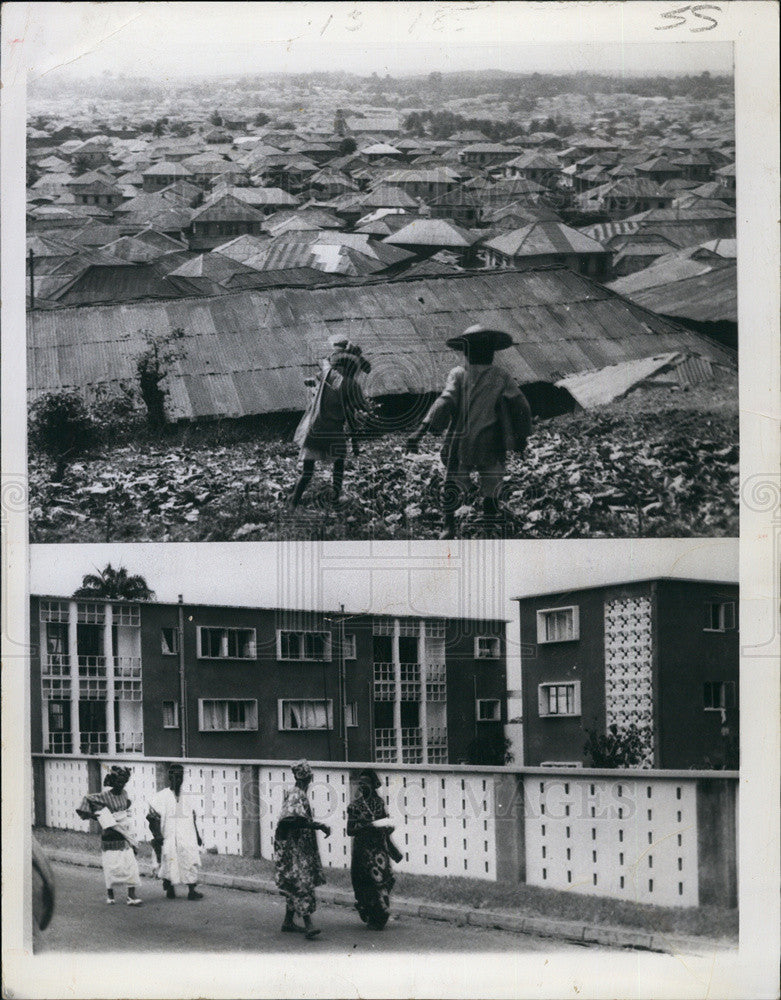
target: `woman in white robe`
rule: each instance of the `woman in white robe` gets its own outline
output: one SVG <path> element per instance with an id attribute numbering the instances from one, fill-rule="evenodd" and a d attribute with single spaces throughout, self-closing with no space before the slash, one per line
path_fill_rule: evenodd
<path id="1" fill-rule="evenodd" d="M 203 898 L 202 892 L 197 891 L 198 871 L 200 867 L 200 848 L 202 843 L 189 797 L 181 792 L 184 774 L 182 765 L 173 764 L 169 770 L 169 787 L 161 790 L 151 799 L 147 818 L 154 837 L 161 844 L 159 873 L 168 899 L 175 899 L 175 885 L 188 885 L 188 899 L 195 900 Z"/>

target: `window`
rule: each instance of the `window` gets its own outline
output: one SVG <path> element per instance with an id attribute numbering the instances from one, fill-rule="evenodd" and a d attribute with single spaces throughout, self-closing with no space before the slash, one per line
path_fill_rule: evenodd
<path id="1" fill-rule="evenodd" d="M 501 720 L 501 705 L 499 699 L 478 699 L 476 702 L 476 717 L 478 722 L 496 722 Z"/>
<path id="2" fill-rule="evenodd" d="M 163 701 L 162 705 L 163 723 L 163 728 L 168 729 L 175 729 L 179 728 L 178 712 L 179 708 L 178 702 L 174 701 Z"/>
<path id="3" fill-rule="evenodd" d="M 166 627 L 161 629 L 161 652 L 166 655 L 176 655 L 179 651 L 179 633 L 177 628 L 171 627 Z"/>
<path id="4" fill-rule="evenodd" d="M 48 714 L 49 728 L 50 732 L 62 732 L 69 731 L 70 727 L 69 718 L 66 723 L 66 702 L 61 702 L 53 701 L 48 703 Z"/>
<path id="5" fill-rule="evenodd" d="M 345 634 L 343 637 L 343 658 L 346 660 L 355 660 L 357 655 L 356 648 L 356 634 Z"/>
<path id="6" fill-rule="evenodd" d="M 703 686 L 703 705 L 705 710 L 720 710 L 730 708 L 734 708 L 736 704 L 736 689 L 735 682 L 731 681 L 722 681 L 718 682 L 706 682 Z"/>
<path id="7" fill-rule="evenodd" d="M 256 655 L 255 648 L 255 629 L 198 627 L 198 657 L 214 659 L 254 659 Z"/>
<path id="8" fill-rule="evenodd" d="M 705 630 L 722 632 L 736 629 L 735 602 L 710 602 L 706 604 L 706 621 Z"/>
<path id="9" fill-rule="evenodd" d="M 575 606 L 546 609 L 537 611 L 537 643 L 546 643 L 572 641 L 579 639 L 579 609 Z"/>
<path id="10" fill-rule="evenodd" d="M 357 702 L 348 702 L 345 706 L 345 725 L 348 727 L 357 727 L 358 723 L 357 718 Z"/>
<path id="11" fill-rule="evenodd" d="M 277 659 L 284 661 L 299 661 L 303 660 L 316 661 L 331 661 L 331 633 L 326 631 L 295 631 L 277 630 Z"/>
<path id="12" fill-rule="evenodd" d="M 538 704 L 540 717 L 555 716 L 577 716 L 581 715 L 580 696 L 580 682 L 540 684 L 538 688 Z"/>
<path id="13" fill-rule="evenodd" d="M 500 640 L 498 637 L 484 636 L 479 636 L 475 638 L 475 658 L 484 659 L 496 659 L 500 657 Z"/>
<path id="14" fill-rule="evenodd" d="M 320 700 L 278 700 L 278 729 L 283 730 L 300 730 L 333 729 L 333 705 L 331 700 L 326 701 Z"/>
<path id="15" fill-rule="evenodd" d="M 257 714 L 257 700 L 228 699 L 216 700 L 199 699 L 199 727 L 201 731 L 242 731 L 258 729 Z"/>

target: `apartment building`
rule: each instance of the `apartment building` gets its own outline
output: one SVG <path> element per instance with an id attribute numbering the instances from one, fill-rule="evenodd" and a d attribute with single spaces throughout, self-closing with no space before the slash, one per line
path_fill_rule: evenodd
<path id="1" fill-rule="evenodd" d="M 661 578 L 520 598 L 519 605 L 523 699 L 524 761 L 526 765 L 591 763 L 584 751 L 589 729 L 604 734 L 612 723 L 623 729 L 634 723 L 646 733 L 642 766 L 668 769 L 735 766 L 738 740 L 739 637 L 737 584 Z"/>
<path id="2" fill-rule="evenodd" d="M 379 763 L 467 763 L 488 744 L 501 744 L 506 720 L 506 622 L 441 618 L 399 617 L 170 603 L 72 599 L 52 596 L 31 597 L 32 750 L 52 754 L 124 754 L 221 759 L 292 759 L 375 761 Z"/>

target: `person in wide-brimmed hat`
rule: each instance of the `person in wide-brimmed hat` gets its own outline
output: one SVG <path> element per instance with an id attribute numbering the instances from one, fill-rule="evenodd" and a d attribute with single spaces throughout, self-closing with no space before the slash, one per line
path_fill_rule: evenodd
<path id="1" fill-rule="evenodd" d="M 361 414 L 369 414 L 372 409 L 357 380 L 358 372 L 371 372 L 371 366 L 358 345 L 345 338 L 337 338 L 330 341 L 331 352 L 314 381 L 314 392 L 294 435 L 294 441 L 300 447 L 299 457 L 302 463 L 302 471 L 290 497 L 291 505 L 297 506 L 313 477 L 316 461 L 333 463 L 333 496 L 335 503 L 339 499 L 343 482 L 348 432 L 352 438 L 354 456 L 360 454 L 356 438 L 357 424 Z"/>
<path id="2" fill-rule="evenodd" d="M 525 397 L 509 373 L 493 364 L 494 353 L 512 347 L 514 342 L 507 332 L 479 325 L 470 326 L 463 334 L 447 340 L 447 346 L 464 353 L 465 363 L 450 371 L 443 391 L 407 443 L 408 451 L 415 451 L 426 432 L 445 433 L 442 458 L 446 470 L 443 488 L 444 538 L 453 538 L 455 534 L 455 511 L 463 504 L 472 471 L 479 474 L 484 516 L 490 522 L 498 521 L 499 513 L 498 499 L 504 476 L 507 452 L 523 452 L 531 427 L 531 413 Z"/>

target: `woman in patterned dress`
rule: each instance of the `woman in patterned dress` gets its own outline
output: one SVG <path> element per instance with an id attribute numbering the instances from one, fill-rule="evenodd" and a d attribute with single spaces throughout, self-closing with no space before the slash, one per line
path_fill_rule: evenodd
<path id="1" fill-rule="evenodd" d="M 286 899 L 286 914 L 281 931 L 304 933 L 308 940 L 320 935 L 320 930 L 312 925 L 311 915 L 316 909 L 315 888 L 325 882 L 315 831 L 320 830 L 328 837 L 331 831 L 329 826 L 314 820 L 307 793 L 313 774 L 309 763 L 302 759 L 292 767 L 296 785 L 285 793 L 281 812 L 276 827 L 274 843 L 274 859 L 276 870 L 276 884 Z M 294 919 L 296 914 L 302 917 L 304 926 L 297 924 Z"/>
<path id="2" fill-rule="evenodd" d="M 348 808 L 347 834 L 353 838 L 351 869 L 351 878 L 356 900 L 356 908 L 362 920 L 372 930 L 382 930 L 389 919 L 390 905 L 390 895 L 395 881 L 391 866 L 391 858 L 397 861 L 401 859 L 401 854 L 390 839 L 390 835 L 394 828 L 389 819 L 382 800 L 376 791 L 381 782 L 373 770 L 365 769 L 359 773 L 356 795 Z"/>
<path id="3" fill-rule="evenodd" d="M 99 821 L 102 830 L 101 853 L 107 904 L 115 904 L 113 885 L 124 883 L 127 887 L 127 906 L 139 906 L 143 901 L 136 896 L 136 888 L 140 883 L 138 864 L 136 858 L 138 846 L 130 832 L 129 819 L 130 800 L 125 789 L 131 773 L 128 768 L 113 764 L 103 782 L 111 790 L 86 795 L 75 812 L 83 819 Z"/>

